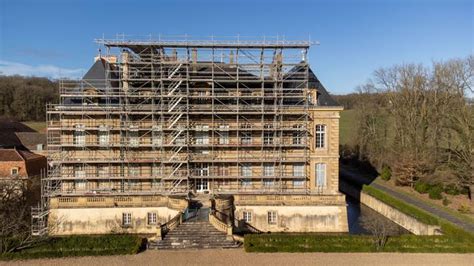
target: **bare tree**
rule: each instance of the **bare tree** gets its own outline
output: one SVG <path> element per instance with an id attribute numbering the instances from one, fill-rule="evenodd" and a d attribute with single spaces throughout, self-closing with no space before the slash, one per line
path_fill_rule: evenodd
<path id="1" fill-rule="evenodd" d="M 385 246 L 388 240 L 390 233 L 395 230 L 395 226 L 393 224 L 383 220 L 383 218 L 376 216 L 365 216 L 361 218 L 361 225 L 372 234 L 373 238 L 373 242 L 375 247 L 377 251 L 382 251 Z"/>
<path id="2" fill-rule="evenodd" d="M 42 237 L 33 237 L 31 233 L 31 205 L 33 203 L 29 196 L 33 194 L 34 190 L 38 188 L 29 180 L 11 177 L 0 179 L 0 254 L 14 252 L 31 246 L 45 239 Z"/>

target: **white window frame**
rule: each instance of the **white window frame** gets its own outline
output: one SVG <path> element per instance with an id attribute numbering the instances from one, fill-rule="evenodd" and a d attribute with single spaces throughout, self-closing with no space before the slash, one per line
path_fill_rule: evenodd
<path id="1" fill-rule="evenodd" d="M 86 177 L 86 171 L 83 165 L 75 165 L 74 168 L 74 177 L 80 179 L 82 179 Z"/>
<path id="2" fill-rule="evenodd" d="M 303 187 L 304 185 L 304 181 L 306 180 L 302 179 L 293 179 L 293 187 Z"/>
<path id="3" fill-rule="evenodd" d="M 99 127 L 98 136 L 98 141 L 100 146 L 105 146 L 109 145 L 109 140 L 110 140 L 108 128 L 104 125 L 102 125 Z"/>
<path id="4" fill-rule="evenodd" d="M 19 173 L 19 168 L 17 167 L 12 167 L 10 172 L 12 176 L 17 176 Z"/>
<path id="5" fill-rule="evenodd" d="M 147 224 L 150 225 L 157 225 L 157 213 L 155 212 L 148 212 L 147 215 Z"/>
<path id="6" fill-rule="evenodd" d="M 240 141 L 242 145 L 248 145 L 252 144 L 252 132 L 250 131 L 243 131 L 245 132 L 240 132 L 241 136 L 240 134 Z"/>
<path id="7" fill-rule="evenodd" d="M 85 132 L 84 127 L 83 125 L 76 125 L 76 128 L 74 132 L 73 133 L 73 144 L 79 146 L 84 146 L 86 143 L 86 136 Z"/>
<path id="8" fill-rule="evenodd" d="M 263 144 L 268 145 L 274 144 L 273 143 L 273 132 L 264 132 L 263 143 Z"/>
<path id="9" fill-rule="evenodd" d="M 242 220 L 246 222 L 247 223 L 251 223 L 252 221 L 252 212 L 248 211 L 243 211 L 242 214 Z"/>
<path id="10" fill-rule="evenodd" d="M 278 220 L 278 215 L 276 211 L 268 211 L 267 214 L 267 220 L 268 224 L 273 225 L 277 224 Z"/>
<path id="11" fill-rule="evenodd" d="M 325 188 L 327 184 L 327 176 L 326 178 L 327 172 L 327 165 L 324 163 L 317 163 L 315 166 L 316 179 L 315 182 L 317 188 Z"/>
<path id="12" fill-rule="evenodd" d="M 275 176 L 275 169 L 273 164 L 264 164 L 263 167 L 263 176 Z"/>
<path id="13" fill-rule="evenodd" d="M 326 125 L 322 124 L 317 124 L 315 127 L 315 148 L 318 149 L 324 149 L 326 146 Z"/>
<path id="14" fill-rule="evenodd" d="M 131 147 L 138 147 L 140 142 L 138 129 L 131 129 L 129 132 L 129 143 Z"/>
<path id="15" fill-rule="evenodd" d="M 305 175 L 305 170 L 304 172 L 305 165 L 303 164 L 294 164 L 293 167 L 293 176 L 302 177 L 306 176 Z"/>
<path id="16" fill-rule="evenodd" d="M 207 131 L 199 131 L 201 132 L 196 132 L 195 138 L 196 140 L 196 144 L 205 145 L 205 144 L 209 144 L 209 135 Z"/>
<path id="17" fill-rule="evenodd" d="M 293 138 L 292 142 L 294 145 L 298 145 L 303 144 L 303 131 L 302 133 L 299 129 L 303 128 L 303 125 L 295 125 L 292 127 L 296 130 L 293 133 Z"/>
<path id="18" fill-rule="evenodd" d="M 129 212 L 125 213 L 122 213 L 122 226 L 128 227 L 132 226 L 132 214 Z"/>

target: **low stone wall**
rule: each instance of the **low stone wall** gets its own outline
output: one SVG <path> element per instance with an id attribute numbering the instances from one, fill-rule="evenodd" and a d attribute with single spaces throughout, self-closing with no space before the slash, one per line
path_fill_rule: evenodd
<path id="1" fill-rule="evenodd" d="M 79 208 L 69 209 L 63 208 L 55 209 L 51 209 L 48 220 L 52 235 L 70 235 L 93 234 L 128 233 L 141 234 L 156 234 L 160 228 L 159 224 L 164 224 L 177 215 L 179 211 L 171 209 L 167 207 L 154 207 L 126 208 L 119 207 L 115 208 Z M 130 226 L 122 226 L 122 213 L 131 213 L 132 223 Z M 157 213 L 157 223 L 154 225 L 148 225 L 147 220 L 147 213 L 152 212 Z"/>
<path id="2" fill-rule="evenodd" d="M 51 235 L 69 235 L 92 234 L 127 233 L 142 234 L 156 234 L 160 227 L 159 225 L 167 222 L 177 215 L 180 211 L 184 211 L 188 205 L 187 199 L 181 198 L 175 198 L 157 195 L 155 196 L 92 196 L 66 197 L 50 198 L 50 210 L 48 222 L 51 230 Z M 123 213 L 130 213 L 132 223 L 128 226 L 122 226 Z M 150 226 L 147 220 L 148 213 L 156 213 L 157 223 Z"/>
<path id="3" fill-rule="evenodd" d="M 235 209 L 234 213 L 235 217 L 239 222 L 237 229 L 244 229 L 245 223 L 242 223 L 244 216 L 244 212 L 249 213 L 251 221 L 246 222 L 251 226 L 260 231 L 265 232 L 348 232 L 347 209 L 345 199 L 345 195 L 339 193 L 335 194 L 316 195 L 314 194 L 292 195 L 267 195 L 263 194 L 253 195 L 234 195 L 234 199 Z M 269 212 L 276 213 L 276 221 L 269 221 Z"/>
<path id="4" fill-rule="evenodd" d="M 440 230 L 439 226 L 425 224 L 406 214 L 401 212 L 398 210 L 369 195 L 365 193 L 361 193 L 360 198 L 360 202 L 391 220 L 404 228 L 412 233 L 416 235 L 439 235 Z"/>
<path id="5" fill-rule="evenodd" d="M 341 180 L 340 183 L 340 189 L 345 193 L 359 200 L 363 204 L 379 213 L 394 222 L 412 233 L 416 235 L 440 235 L 440 227 L 423 223 L 410 216 L 379 200 L 374 197 L 367 194 L 359 190 L 345 181 Z"/>
<path id="6" fill-rule="evenodd" d="M 240 205 L 236 207 L 235 214 L 238 220 L 242 220 L 244 211 L 251 213 L 251 221 L 248 223 L 255 228 L 263 232 L 348 232 L 347 209 L 345 205 L 341 206 L 270 206 Z M 268 212 L 276 212 L 277 215 L 275 223 L 270 224 L 268 220 Z"/>

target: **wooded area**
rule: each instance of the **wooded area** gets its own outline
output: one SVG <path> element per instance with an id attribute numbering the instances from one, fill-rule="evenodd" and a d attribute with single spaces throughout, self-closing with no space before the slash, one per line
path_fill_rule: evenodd
<path id="1" fill-rule="evenodd" d="M 399 65 L 375 71 L 371 80 L 359 88 L 357 94 L 335 97 L 347 108 L 354 108 L 357 127 L 357 136 L 353 147 L 343 147 L 343 157 L 350 154 L 359 160 L 368 162 L 380 172 L 387 172 L 395 178 L 396 184 L 413 186 L 417 180 L 434 183 L 450 184 L 455 187 L 473 190 L 474 161 L 474 108 L 468 97 L 473 94 L 474 74 L 474 55 L 463 59 L 455 59 L 444 62 L 435 62 L 431 67 L 415 64 Z"/>
<path id="2" fill-rule="evenodd" d="M 46 117 L 46 104 L 58 102 L 58 83 L 45 78 L 14 76 L 0 76 L 0 117 L 4 117 L 19 121 L 45 121 Z"/>

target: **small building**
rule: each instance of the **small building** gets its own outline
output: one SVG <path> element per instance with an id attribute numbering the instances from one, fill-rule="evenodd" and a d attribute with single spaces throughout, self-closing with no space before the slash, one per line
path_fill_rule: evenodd
<path id="1" fill-rule="evenodd" d="M 18 150 L 14 148 L 12 149 L 0 149 L 0 182 L 11 182 L 20 180 L 24 182 L 28 191 L 28 200 L 33 204 L 39 200 L 40 194 L 39 184 L 40 182 L 40 177 L 46 170 L 46 157 L 24 150 Z"/>

